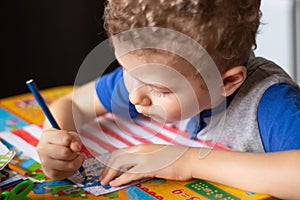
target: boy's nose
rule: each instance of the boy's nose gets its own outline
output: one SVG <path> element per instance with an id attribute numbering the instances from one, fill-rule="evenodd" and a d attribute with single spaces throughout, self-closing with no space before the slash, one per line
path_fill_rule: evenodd
<path id="1" fill-rule="evenodd" d="M 129 98 L 130 102 L 135 105 L 146 106 L 152 105 L 151 104 L 151 100 L 148 95 L 147 91 L 146 86 L 141 86 L 143 87 L 140 87 L 135 90 L 131 93 L 130 92 Z"/>

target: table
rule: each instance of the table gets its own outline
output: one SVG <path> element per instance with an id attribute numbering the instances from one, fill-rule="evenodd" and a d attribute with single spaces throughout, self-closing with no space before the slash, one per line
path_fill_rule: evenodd
<path id="1" fill-rule="evenodd" d="M 43 179 L 46 181 L 36 184 L 33 190 L 29 193 L 28 197 L 32 199 L 51 199 L 56 197 L 59 199 L 142 199 L 146 200 L 159 199 L 170 199 L 174 200 L 179 199 L 191 200 L 206 199 L 274 199 L 267 195 L 261 194 L 257 194 L 240 190 L 223 185 L 202 180 L 176 181 L 160 179 L 151 180 L 122 190 L 98 197 L 92 195 L 79 188 L 74 186 L 71 182 L 65 180 L 63 181 L 49 180 L 42 171 L 40 164 L 29 158 L 24 160 L 21 166 L 34 173 L 34 178 Z M 35 101 L 32 95 L 29 93 L 2 99 L 0 101 L 0 131 L 13 131 L 30 124 L 43 124 L 44 116 L 38 105 Z M 47 103 L 50 103 L 63 95 L 68 93 L 72 90 L 73 86 L 62 86 L 40 91 Z"/>

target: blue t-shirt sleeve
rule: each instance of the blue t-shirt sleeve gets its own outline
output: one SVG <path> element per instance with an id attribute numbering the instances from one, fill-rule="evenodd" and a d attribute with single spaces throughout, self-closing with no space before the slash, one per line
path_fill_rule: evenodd
<path id="1" fill-rule="evenodd" d="M 139 115 L 134 106 L 129 100 L 129 94 L 125 86 L 123 78 L 123 72 L 122 70 L 119 66 L 117 69 L 96 79 L 95 83 L 95 87 L 97 95 L 100 101 L 106 110 L 115 114 L 128 118 L 133 118 Z"/>
<path id="2" fill-rule="evenodd" d="M 300 150 L 300 94 L 295 88 L 290 85 L 286 84 L 275 84 L 266 90 L 261 99 L 258 108 L 258 123 L 261 136 L 264 147 L 266 152 L 272 152 L 288 150 Z"/>

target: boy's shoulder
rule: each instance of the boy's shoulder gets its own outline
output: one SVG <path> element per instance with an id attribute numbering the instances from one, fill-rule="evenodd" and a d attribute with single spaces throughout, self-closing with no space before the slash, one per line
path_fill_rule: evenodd
<path id="1" fill-rule="evenodd" d="M 278 65 L 274 62 L 263 57 L 251 57 L 249 60 L 247 67 L 247 71 L 249 72 L 253 72 L 259 69 L 260 70 L 267 74 L 265 75 L 270 75 L 276 73 L 281 73 L 286 74 L 286 73 L 283 69 L 283 68 Z"/>
<path id="2" fill-rule="evenodd" d="M 290 77 L 285 70 L 274 62 L 269 60 L 262 57 L 252 57 L 249 61 L 247 67 L 247 77 L 245 82 L 247 85 L 247 81 L 253 88 L 254 86 L 259 88 L 263 87 L 266 89 L 268 88 L 272 85 L 279 83 L 285 83 L 290 85 L 294 87 L 299 91 L 299 87 L 291 77 Z"/>

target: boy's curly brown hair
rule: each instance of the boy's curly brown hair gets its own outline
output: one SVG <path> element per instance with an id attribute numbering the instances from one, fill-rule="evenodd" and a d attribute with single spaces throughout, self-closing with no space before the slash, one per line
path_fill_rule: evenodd
<path id="1" fill-rule="evenodd" d="M 127 30 L 144 27 L 158 27 L 171 29 L 185 34 L 192 38 L 205 48 L 220 69 L 224 69 L 243 64 L 256 46 L 256 36 L 260 21 L 261 13 L 259 9 L 260 5 L 260 0 L 107 0 L 104 16 L 105 28 L 109 36 L 112 36 Z"/>

